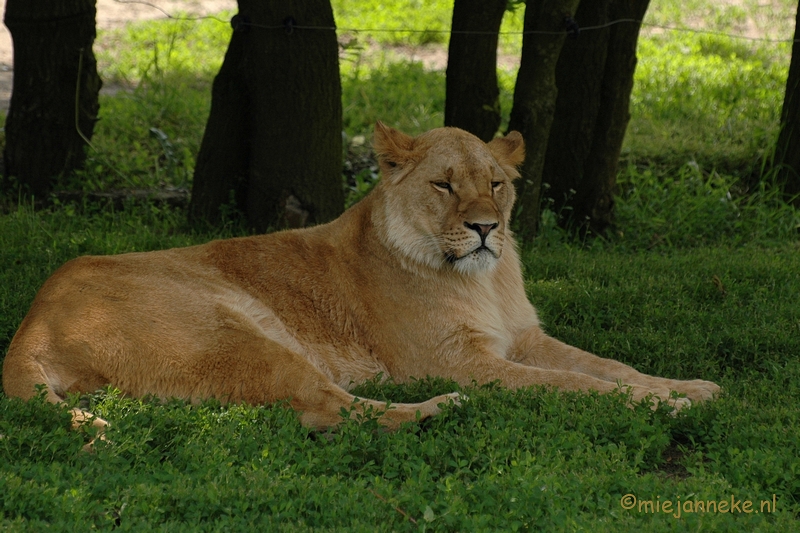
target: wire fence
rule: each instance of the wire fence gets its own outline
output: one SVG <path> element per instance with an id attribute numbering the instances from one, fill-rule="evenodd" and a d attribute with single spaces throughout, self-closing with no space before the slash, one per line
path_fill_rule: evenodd
<path id="1" fill-rule="evenodd" d="M 395 33 L 418 34 L 448 34 L 485 35 L 489 34 L 508 35 L 557 35 L 602 30 L 620 24 L 636 24 L 646 27 L 667 31 L 722 36 L 734 39 L 780 44 L 800 42 L 800 38 L 794 39 L 782 39 L 750 36 L 700 28 L 671 26 L 634 19 L 617 19 L 603 24 L 555 31 L 530 30 L 489 32 L 485 31 L 421 29 L 405 28 L 394 29 L 384 28 L 353 28 L 330 26 L 310 26 L 298 25 L 286 19 L 282 25 L 262 25 L 239 19 L 235 16 L 230 20 L 225 20 L 213 15 L 189 16 L 176 16 L 156 5 L 143 0 L 113 0 L 117 3 L 124 4 L 136 4 L 148 6 L 164 14 L 165 18 L 177 21 L 190 21 L 213 20 L 223 24 L 230 24 L 235 28 L 245 26 L 270 30 L 282 30 L 290 32 L 296 30 L 336 31 L 343 33 Z"/>

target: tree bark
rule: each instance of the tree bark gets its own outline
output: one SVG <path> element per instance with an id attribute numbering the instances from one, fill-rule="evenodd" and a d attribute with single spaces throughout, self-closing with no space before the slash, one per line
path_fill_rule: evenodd
<path id="1" fill-rule="evenodd" d="M 498 129 L 501 119 L 497 73 L 497 56 L 498 34 L 508 0 L 455 0 L 452 21 L 452 30 L 449 44 L 446 82 L 445 126 L 458 127 L 472 133 L 487 142 L 493 138 Z"/>
<path id="2" fill-rule="evenodd" d="M 542 180 L 542 172 L 549 134 L 553 121 L 558 90 L 556 86 L 555 69 L 566 36 L 565 25 L 566 19 L 574 14 L 580 0 L 529 0 L 526 5 L 524 25 L 523 47 L 520 66 L 515 86 L 513 106 L 507 131 L 517 130 L 523 135 L 526 145 L 526 158 L 520 170 L 522 176 L 517 182 L 518 199 L 515 217 L 519 235 L 524 240 L 529 240 L 534 236 L 538 226 L 540 214 L 540 195 Z"/>
<path id="3" fill-rule="evenodd" d="M 608 27 L 581 33 L 579 39 L 568 39 L 561 53 L 556 70 L 556 83 L 559 88 L 554 123 L 550 133 L 543 174 L 545 193 L 552 201 L 561 225 L 575 230 L 601 233 L 612 223 L 613 197 L 619 155 L 629 117 L 629 102 L 636 62 L 635 52 L 640 26 L 640 22 L 621 22 Z M 602 26 L 612 20 L 630 19 L 640 21 L 650 0 L 582 0 L 575 17 L 582 26 Z"/>
<path id="4" fill-rule="evenodd" d="M 800 208 L 800 3 L 798 3 L 794 41 L 785 94 L 781 115 L 780 131 L 776 148 L 774 164 L 777 174 L 778 183 L 782 186 L 785 199 Z"/>
<path id="5" fill-rule="evenodd" d="M 556 105 L 554 122 L 550 132 L 543 171 L 543 194 L 553 201 L 552 207 L 558 216 L 559 222 L 569 221 L 581 223 L 583 218 L 573 211 L 575 197 L 584 185 L 584 166 L 591 147 L 595 125 L 600 106 L 600 89 L 607 60 L 609 28 L 581 32 L 578 37 L 566 40 L 556 67 L 556 84 L 559 89 Z M 601 26 L 607 23 L 610 0 L 582 0 L 574 17 L 581 26 Z"/>
<path id="6" fill-rule="evenodd" d="M 248 28 L 240 27 L 233 32 L 222 66 L 213 83 L 211 110 L 196 161 L 189 213 L 190 219 L 217 224 L 223 215 L 224 206 L 237 207 L 244 211 L 247 204 L 247 184 L 250 165 L 251 131 L 254 125 L 248 112 L 250 106 L 251 64 L 245 50 Z"/>
<path id="7" fill-rule="evenodd" d="M 342 164 L 342 114 L 337 42 L 330 0 L 283 0 L 279 2 L 264 2 L 257 0 L 239 0 L 238 22 L 246 22 L 235 31 L 222 67 L 214 82 L 211 111 L 199 154 L 194 179 L 190 216 L 196 220 L 218 221 L 224 205 L 229 205 L 232 191 L 238 207 L 245 211 L 249 224 L 258 231 L 281 226 L 325 222 L 338 216 L 343 211 L 344 197 L 341 180 Z"/>
<path id="8" fill-rule="evenodd" d="M 638 22 L 626 22 L 612 26 L 608 41 L 608 51 L 605 71 L 600 91 L 601 104 L 594 131 L 592 145 L 585 168 L 585 184 L 575 199 L 575 211 L 578 216 L 588 217 L 590 228 L 599 235 L 613 224 L 614 199 L 620 154 L 630 117 L 630 96 L 632 91 L 637 60 L 636 51 L 642 20 L 651 0 L 613 0 L 608 14 L 611 20 L 633 19 Z"/>
<path id="9" fill-rule="evenodd" d="M 36 196 L 46 195 L 50 190 L 54 178 L 81 167 L 85 161 L 87 140 L 91 139 L 99 108 L 98 95 L 102 83 L 98 75 L 92 47 L 96 33 L 95 24 L 95 0 L 7 0 L 4 22 L 12 34 L 14 71 L 12 95 L 5 125 L 6 141 L 4 152 L 4 189 L 20 189 Z"/>

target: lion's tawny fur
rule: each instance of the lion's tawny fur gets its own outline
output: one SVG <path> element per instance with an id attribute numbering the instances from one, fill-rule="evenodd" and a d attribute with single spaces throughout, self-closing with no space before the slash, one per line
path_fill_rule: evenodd
<path id="1" fill-rule="evenodd" d="M 399 382 L 426 375 L 448 377 L 464 385 L 498 380 L 509 388 L 545 383 L 569 390 L 614 391 L 619 384 L 630 385 L 634 401 L 652 393 L 665 401 L 673 389 L 688 397 L 671 401 L 679 408 L 710 397 L 720 389 L 711 382 L 671 380 L 644 375 L 619 362 L 597 357 L 546 336 L 524 290 L 519 257 L 508 224 L 515 197 L 513 181 L 524 155 L 522 137 L 515 132 L 486 144 L 460 129 L 441 128 L 413 138 L 378 123 L 374 138 L 383 176 L 375 190 L 333 222 L 306 229 L 218 241 L 192 247 L 105 257 L 80 257 L 59 268 L 40 290 L 11 344 L 3 366 L 3 387 L 9 396 L 32 398 L 37 384 L 46 384 L 49 401 L 61 402 L 69 392 L 90 392 L 109 384 L 132 396 L 153 395 L 197 400 L 213 397 L 226 401 L 262 404 L 288 398 L 306 426 L 325 427 L 341 422 L 340 410 L 355 400 L 346 390 L 381 373 Z M 437 413 L 450 394 L 418 404 L 394 404 L 381 420 L 390 427 Z M 384 408 L 386 404 L 365 400 L 357 405 Z M 85 415 L 75 410 L 76 424 Z"/>

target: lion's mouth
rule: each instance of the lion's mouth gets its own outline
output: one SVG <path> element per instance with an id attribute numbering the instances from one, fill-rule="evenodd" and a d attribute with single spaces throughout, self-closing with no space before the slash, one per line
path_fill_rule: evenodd
<path id="1" fill-rule="evenodd" d="M 460 256 L 454 251 L 449 251 L 445 253 L 445 258 L 448 263 L 454 264 L 458 261 L 465 259 L 471 256 L 479 256 L 483 254 L 490 254 L 494 259 L 499 259 L 499 254 L 484 244 L 482 244 Z"/>

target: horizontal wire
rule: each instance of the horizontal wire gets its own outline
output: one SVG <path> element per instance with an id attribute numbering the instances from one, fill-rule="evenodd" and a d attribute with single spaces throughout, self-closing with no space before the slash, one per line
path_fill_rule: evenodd
<path id="1" fill-rule="evenodd" d="M 286 29 L 335 31 L 346 33 L 399 33 L 485 35 L 561 35 L 569 32 L 565 29 L 560 31 L 530 30 L 526 31 L 500 31 L 496 32 L 488 31 L 417 29 L 357 28 L 338 28 L 334 26 L 272 25 L 264 25 L 248 22 L 240 22 L 239 25 L 271 30 Z M 634 23 L 646 27 L 678 32 L 714 35 L 737 39 L 778 44 L 800 42 L 800 38 L 796 39 L 776 39 L 764 37 L 753 37 L 728 33 L 714 30 L 680 27 L 675 27 L 632 19 L 618 19 L 604 24 L 579 28 L 580 32 L 605 29 L 620 23 Z M 178 21 L 190 21 L 213 20 L 228 25 L 230 21 L 221 19 L 213 15 L 193 16 L 175 16 L 158 6 L 143 0 L 113 0 L 117 3 L 124 4 L 139 4 L 153 8 L 164 14 L 166 18 Z"/>

